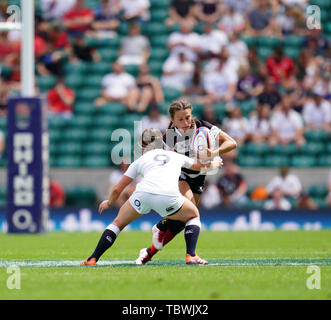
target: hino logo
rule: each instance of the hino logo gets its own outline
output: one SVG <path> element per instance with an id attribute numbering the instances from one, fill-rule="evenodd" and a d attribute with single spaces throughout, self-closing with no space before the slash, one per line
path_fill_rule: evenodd
<path id="1" fill-rule="evenodd" d="M 33 191 L 34 185 L 34 178 L 31 174 L 30 176 L 28 170 L 28 165 L 33 162 L 33 135 L 30 133 L 17 133 L 14 135 L 13 148 L 13 160 L 16 165 L 17 163 L 18 170 L 18 174 L 13 177 L 14 203 L 17 206 L 34 206 L 34 195 Z"/>

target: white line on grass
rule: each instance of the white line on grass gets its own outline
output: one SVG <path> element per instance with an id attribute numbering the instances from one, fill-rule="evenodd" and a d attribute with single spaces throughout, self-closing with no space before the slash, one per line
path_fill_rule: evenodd
<path id="1" fill-rule="evenodd" d="M 305 266 L 313 264 L 316 265 L 331 265 L 331 259 L 246 259 L 225 259 L 216 261 L 213 259 L 215 261 L 210 261 L 209 265 L 202 265 L 205 266 Z M 20 267 L 34 267 L 41 268 L 64 267 L 76 267 L 80 266 L 81 260 L 0 260 L 0 268 L 6 268 L 13 265 Z M 135 261 L 129 260 L 100 260 L 97 265 L 98 267 L 135 265 Z M 179 260 L 158 260 L 146 265 L 151 266 L 177 266 L 181 265 L 186 266 L 185 261 Z"/>

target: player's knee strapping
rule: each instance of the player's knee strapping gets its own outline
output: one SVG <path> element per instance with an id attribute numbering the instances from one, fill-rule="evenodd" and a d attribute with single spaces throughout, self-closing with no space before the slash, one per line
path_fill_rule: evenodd
<path id="1" fill-rule="evenodd" d="M 163 219 L 165 220 L 161 220 L 157 225 L 157 226 L 160 230 L 164 232 L 167 230 L 168 230 L 174 235 L 176 235 L 182 231 L 185 227 L 185 223 L 179 221 L 167 219 Z"/>
<path id="2" fill-rule="evenodd" d="M 163 245 L 165 245 L 169 242 L 179 233 L 185 228 L 185 223 L 178 221 L 167 219 L 160 221 L 157 225 L 157 226 L 160 230 L 165 232 L 163 243 Z"/>

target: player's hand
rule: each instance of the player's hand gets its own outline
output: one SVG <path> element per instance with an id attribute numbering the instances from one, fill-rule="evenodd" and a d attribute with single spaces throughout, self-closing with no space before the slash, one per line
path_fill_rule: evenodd
<path id="1" fill-rule="evenodd" d="M 218 168 L 222 168 L 223 166 L 223 159 L 220 157 L 215 157 L 213 161 L 215 163 L 215 167 Z"/>
<path id="2" fill-rule="evenodd" d="M 104 210 L 109 209 L 110 207 L 109 201 L 107 200 L 105 200 L 100 203 L 98 211 L 99 211 L 99 214 L 102 214 Z"/>

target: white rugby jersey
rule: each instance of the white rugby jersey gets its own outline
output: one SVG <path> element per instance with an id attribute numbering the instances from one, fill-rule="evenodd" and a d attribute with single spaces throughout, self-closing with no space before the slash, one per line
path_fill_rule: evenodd
<path id="1" fill-rule="evenodd" d="M 143 177 L 142 181 L 137 184 L 136 191 L 165 195 L 176 195 L 180 194 L 178 185 L 178 181 L 182 167 L 190 168 L 194 164 L 194 160 L 175 152 L 159 149 L 153 149 L 155 150 L 148 151 L 130 165 L 124 175 L 125 175 L 133 179 L 140 175 Z"/>

